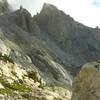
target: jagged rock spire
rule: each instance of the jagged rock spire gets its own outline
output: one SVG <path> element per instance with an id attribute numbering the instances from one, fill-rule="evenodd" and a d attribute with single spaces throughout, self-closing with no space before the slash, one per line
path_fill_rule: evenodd
<path id="1" fill-rule="evenodd" d="M 21 4 L 20 6 L 20 10 L 23 10 L 23 6 Z"/>
<path id="2" fill-rule="evenodd" d="M 10 12 L 10 8 L 8 3 L 7 0 L 0 0 L 0 15 L 3 15 L 5 13 L 9 13 Z"/>

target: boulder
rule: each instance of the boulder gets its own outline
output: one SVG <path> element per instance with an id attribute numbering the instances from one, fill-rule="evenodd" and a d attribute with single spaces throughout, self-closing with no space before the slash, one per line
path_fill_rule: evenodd
<path id="1" fill-rule="evenodd" d="M 85 64 L 75 79 L 73 83 L 73 93 L 72 100 L 100 100 L 100 63 L 98 62 L 93 62 Z"/>

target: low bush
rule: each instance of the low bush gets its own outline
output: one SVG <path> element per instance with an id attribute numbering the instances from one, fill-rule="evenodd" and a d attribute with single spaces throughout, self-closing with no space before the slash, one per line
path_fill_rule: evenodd
<path id="1" fill-rule="evenodd" d="M 4 62 L 8 62 L 7 61 L 14 64 L 14 63 L 13 59 L 7 56 L 5 53 L 3 56 L 1 52 L 0 55 L 0 60 L 3 60 Z"/>

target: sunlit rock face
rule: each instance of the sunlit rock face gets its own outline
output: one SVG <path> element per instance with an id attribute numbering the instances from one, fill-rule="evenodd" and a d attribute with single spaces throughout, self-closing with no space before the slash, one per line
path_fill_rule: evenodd
<path id="1" fill-rule="evenodd" d="M 81 70 L 80 72 L 75 79 L 73 83 L 73 95 L 71 100 L 100 100 L 100 61 L 98 62 L 94 62 L 85 64 Z"/>
<path id="2" fill-rule="evenodd" d="M 53 100 L 57 99 L 66 100 L 70 100 L 72 94 L 71 90 L 68 90 L 68 89 L 57 86 L 50 86 L 46 85 L 46 83 L 42 77 L 40 76 L 39 72 L 35 72 L 31 70 L 28 70 L 28 71 L 24 69 L 23 68 L 22 66 L 14 62 L 12 58 L 12 61 L 11 58 L 10 58 L 6 55 L 0 55 L 0 100 L 6 100 L 3 98 L 6 98 L 8 100 L 45 100 L 43 99 L 48 100 Z"/>

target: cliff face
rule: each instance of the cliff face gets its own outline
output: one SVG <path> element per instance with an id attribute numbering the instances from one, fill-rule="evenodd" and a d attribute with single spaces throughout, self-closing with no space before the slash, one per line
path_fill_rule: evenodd
<path id="1" fill-rule="evenodd" d="M 85 64 L 81 70 L 80 72 L 75 79 L 73 83 L 73 93 L 72 100 L 100 100 L 100 62 L 98 61 L 99 62 L 94 62 Z"/>
<path id="2" fill-rule="evenodd" d="M 19 34 L 16 38 L 18 37 L 19 39 L 19 36 L 22 37 L 19 41 L 24 41 L 28 42 L 28 45 L 34 44 L 31 42 L 37 41 L 40 45 L 42 44 L 41 48 L 42 47 L 48 49 L 49 53 L 55 55 L 56 55 L 57 58 L 60 59 L 61 63 L 63 63 L 66 69 L 73 73 L 74 76 L 75 74 L 81 65 L 87 62 L 97 60 L 95 59 L 99 59 L 100 53 L 99 48 L 100 50 L 100 39 L 99 41 L 100 33 L 99 35 L 100 31 L 99 28 L 92 28 L 85 26 L 82 24 L 77 22 L 72 18 L 68 15 L 58 9 L 54 6 L 49 4 L 44 4 L 44 5 L 40 13 L 32 17 L 30 13 L 25 9 L 22 8 L 6 17 L 9 21 L 13 23 L 18 28 L 16 31 L 16 33 Z M 12 31 L 14 32 L 13 36 L 14 34 L 15 36 L 15 30 L 13 29 Z M 17 30 L 19 30 L 21 34 L 18 33 Z M 20 40 L 23 39 L 24 34 L 24 40 Z M 28 37 L 29 39 L 25 38 Z M 11 36 L 9 37 L 10 38 L 12 37 Z M 13 37 L 11 38 L 15 38 L 15 37 Z M 21 45 L 23 44 L 18 44 Z M 4 18 L 3 20 L 5 20 Z M 26 49 L 25 47 L 24 49 Z M 35 39 L 32 39 L 33 38 Z M 70 67 L 67 67 L 68 66 Z"/>
<path id="3" fill-rule="evenodd" d="M 36 20 L 41 29 L 41 30 L 45 31 L 45 33 L 47 36 L 48 37 L 55 42 L 56 42 L 57 46 L 59 46 L 66 54 L 66 60 L 71 61 L 69 62 L 77 66 L 78 66 L 85 63 L 86 62 L 94 60 L 99 58 L 100 54 L 99 53 L 100 45 L 99 47 L 99 42 L 100 42 L 98 37 L 100 37 L 99 32 L 100 34 L 100 30 L 98 28 L 96 29 L 90 28 L 83 25 L 77 22 L 72 18 L 68 15 L 67 15 L 63 12 L 59 10 L 54 6 L 48 4 L 44 4 L 43 8 L 39 15 L 37 15 Z"/>

